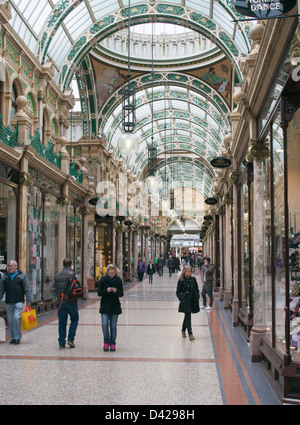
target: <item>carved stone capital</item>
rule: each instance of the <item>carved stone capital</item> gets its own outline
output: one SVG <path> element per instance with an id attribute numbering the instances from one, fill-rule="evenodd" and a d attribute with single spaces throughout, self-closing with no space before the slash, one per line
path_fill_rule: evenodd
<path id="1" fill-rule="evenodd" d="M 62 206 L 66 206 L 71 204 L 71 202 L 67 196 L 63 196 L 59 198 L 58 197 L 57 203 Z"/>
<path id="2" fill-rule="evenodd" d="M 28 186 L 28 187 L 33 185 L 33 179 L 31 175 L 29 173 L 25 172 L 21 172 L 19 177 L 19 181 L 20 185 Z"/>
<path id="3" fill-rule="evenodd" d="M 237 170 L 232 170 L 229 175 L 228 178 L 228 182 L 232 185 L 237 183 L 238 179 L 238 174 Z"/>
<path id="4" fill-rule="evenodd" d="M 253 162 L 253 160 L 263 160 L 269 157 L 270 153 L 270 151 L 269 146 L 265 143 L 257 143 L 253 142 L 255 143 L 250 143 L 246 154 L 246 161 L 249 162 Z"/>
<path id="5" fill-rule="evenodd" d="M 90 208 L 86 206 L 82 207 L 79 208 L 79 213 L 84 216 L 89 215 L 90 213 Z"/>
<path id="6" fill-rule="evenodd" d="M 231 198 L 229 194 L 225 194 L 222 199 L 222 205 L 230 205 L 231 202 Z"/>

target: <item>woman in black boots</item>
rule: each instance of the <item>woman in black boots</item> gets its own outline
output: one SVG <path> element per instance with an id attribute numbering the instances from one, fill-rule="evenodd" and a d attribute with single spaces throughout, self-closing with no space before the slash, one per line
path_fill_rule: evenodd
<path id="1" fill-rule="evenodd" d="M 180 302 L 178 311 L 185 313 L 184 320 L 182 326 L 182 337 L 186 337 L 185 331 L 187 330 L 191 341 L 195 339 L 192 332 L 191 319 L 191 314 L 196 313 L 200 311 L 199 304 L 199 298 L 200 296 L 199 291 L 198 284 L 195 278 L 191 276 L 192 274 L 192 268 L 189 266 L 184 266 L 181 274 L 178 281 L 177 286 L 176 294 Z"/>

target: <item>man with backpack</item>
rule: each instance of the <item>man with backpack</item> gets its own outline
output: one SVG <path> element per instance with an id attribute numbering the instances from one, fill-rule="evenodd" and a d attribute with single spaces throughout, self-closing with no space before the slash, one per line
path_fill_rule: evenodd
<path id="1" fill-rule="evenodd" d="M 52 289 L 57 297 L 58 317 L 58 330 L 59 336 L 58 340 L 60 349 L 65 349 L 67 330 L 67 320 L 69 314 L 71 321 L 68 334 L 68 339 L 67 343 L 71 349 L 75 347 L 74 341 L 79 319 L 77 299 L 82 292 L 78 276 L 71 267 L 72 263 L 72 259 L 63 259 L 63 269 L 54 276 L 54 280 L 52 285 Z"/>

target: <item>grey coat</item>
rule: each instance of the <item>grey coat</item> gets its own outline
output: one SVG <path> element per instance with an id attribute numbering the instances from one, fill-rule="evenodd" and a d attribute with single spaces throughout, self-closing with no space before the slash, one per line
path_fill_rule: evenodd
<path id="1" fill-rule="evenodd" d="M 207 283 L 213 283 L 214 277 L 215 265 L 213 264 L 209 264 L 208 266 L 204 265 L 203 264 L 202 268 L 204 275 L 204 282 Z"/>
<path id="2" fill-rule="evenodd" d="M 62 295 L 66 286 L 69 277 L 70 278 L 75 272 L 71 268 L 65 267 L 63 269 L 54 276 L 54 280 L 52 284 L 52 290 L 56 296 L 57 297 L 57 301 L 58 305 L 60 303 L 62 299 Z M 76 299 L 71 301 L 67 300 L 64 297 L 63 302 L 63 304 L 72 302 L 73 303 L 78 301 Z M 78 274 L 75 274 L 77 279 L 78 278 Z"/>

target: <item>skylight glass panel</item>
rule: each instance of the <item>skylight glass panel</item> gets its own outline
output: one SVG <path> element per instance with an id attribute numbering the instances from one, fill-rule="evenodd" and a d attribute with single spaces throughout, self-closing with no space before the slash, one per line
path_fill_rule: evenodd
<path id="1" fill-rule="evenodd" d="M 84 2 L 78 6 L 68 15 L 64 21 L 65 25 L 73 39 L 76 40 L 85 29 L 90 26 L 93 22 L 91 18 L 90 14 Z"/>
<path id="2" fill-rule="evenodd" d="M 163 111 L 165 108 L 165 104 L 164 100 L 160 100 L 158 101 L 154 101 L 153 104 L 153 108 L 155 112 L 159 111 Z"/>
<path id="3" fill-rule="evenodd" d="M 119 2 L 115 0 L 111 1 L 105 0 L 100 1 L 98 0 L 90 0 L 89 2 L 93 12 L 97 20 L 110 13 L 120 8 L 119 3 Z"/>
<path id="4" fill-rule="evenodd" d="M 60 26 L 57 31 L 51 43 L 50 44 L 49 51 L 49 55 L 52 56 L 54 61 L 58 64 L 63 56 L 63 60 L 71 46 L 71 43 L 62 27 Z"/>
<path id="5" fill-rule="evenodd" d="M 187 92 L 187 89 L 179 86 L 174 86 L 170 85 L 169 88 L 170 91 L 186 92 Z"/>
<path id="6" fill-rule="evenodd" d="M 185 0 L 185 5 L 190 8 L 194 9 L 197 11 L 209 16 L 210 8 L 210 0 L 200 0 L 202 1 L 196 0 L 192 1 L 188 0 L 186 2 Z"/>
<path id="7" fill-rule="evenodd" d="M 219 128 L 219 127 L 215 120 L 209 115 L 207 115 L 206 120 L 211 126 L 218 130 Z"/>
<path id="8" fill-rule="evenodd" d="M 120 128 L 118 128 L 114 134 L 112 139 L 111 142 L 112 146 L 116 148 L 117 146 L 117 142 L 119 138 L 121 135 L 122 134 L 123 134 Z"/>
<path id="9" fill-rule="evenodd" d="M 190 108 L 191 114 L 196 116 L 202 119 L 205 119 L 205 111 L 199 107 L 196 106 L 192 104 L 191 103 Z"/>
<path id="10" fill-rule="evenodd" d="M 173 109 L 186 111 L 188 110 L 188 106 L 187 102 L 184 102 L 176 100 L 173 99 L 171 103 L 172 103 L 173 107 Z"/>
<path id="11" fill-rule="evenodd" d="M 111 115 L 108 120 L 104 128 L 104 133 L 106 134 L 110 131 L 112 124 L 114 120 L 114 117 Z"/>
<path id="12" fill-rule="evenodd" d="M 34 13 L 32 17 L 29 21 L 33 28 L 37 35 L 38 34 L 41 32 L 44 25 L 47 20 L 49 15 L 51 12 L 52 8 L 50 7 L 46 7 L 42 9 L 40 15 L 38 15 Z M 34 3 L 33 0 L 32 3 Z"/>
<path id="13" fill-rule="evenodd" d="M 223 28 L 228 34 L 232 36 L 233 35 L 234 23 L 230 21 L 234 20 L 233 19 L 229 13 L 219 4 L 215 2 L 214 1 L 213 14 L 213 20 Z"/>
<path id="14" fill-rule="evenodd" d="M 240 51 L 245 54 L 248 54 L 249 50 L 248 48 L 245 40 L 242 33 L 239 31 L 237 31 L 234 39 Z"/>
<path id="15" fill-rule="evenodd" d="M 136 115 L 137 121 L 138 121 L 143 118 L 148 116 L 152 113 L 151 112 L 149 104 L 146 104 L 136 109 Z"/>

